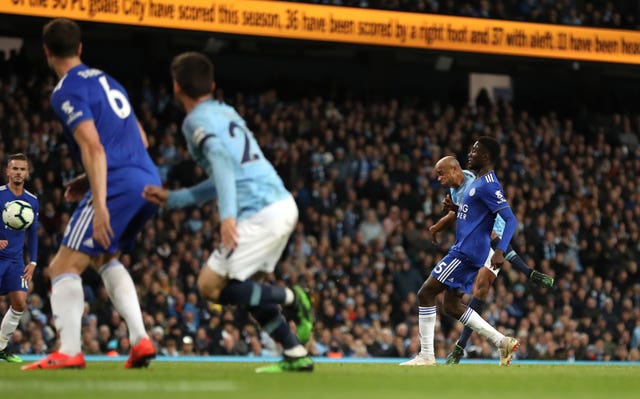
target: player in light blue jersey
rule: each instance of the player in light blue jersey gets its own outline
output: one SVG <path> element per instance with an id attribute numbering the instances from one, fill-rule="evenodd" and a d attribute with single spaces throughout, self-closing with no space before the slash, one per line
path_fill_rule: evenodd
<path id="1" fill-rule="evenodd" d="M 2 320 L 0 328 L 0 358 L 13 363 L 21 363 L 22 359 L 6 350 L 9 341 L 16 329 L 27 306 L 27 298 L 28 284 L 31 280 L 36 266 L 38 242 L 37 231 L 37 224 L 39 205 L 37 197 L 24 188 L 24 182 L 29 178 L 29 163 L 27 157 L 21 153 L 9 156 L 6 170 L 7 184 L 0 187 L 0 210 L 8 201 L 21 200 L 30 204 L 34 212 L 34 222 L 25 230 L 13 230 L 5 225 L 0 230 L 0 295 L 9 295 L 10 305 Z M 28 261 L 24 258 L 25 237 L 28 247 Z"/>
<path id="2" fill-rule="evenodd" d="M 451 190 L 445 202 L 450 201 L 453 206 L 458 206 L 464 194 L 477 176 L 471 171 L 462 169 L 458 161 L 453 156 L 447 156 L 438 161 L 435 166 L 436 174 L 439 182 Z M 468 306 L 480 313 L 488 296 L 490 288 L 500 270 L 499 268 L 492 268 L 490 261 L 494 249 L 501 240 L 506 222 L 497 214 L 492 233 L 491 250 L 483 268 L 479 271 L 474 284 L 472 296 Z M 524 274 L 533 282 L 542 286 L 551 287 L 554 281 L 552 277 L 529 268 L 521 257 L 517 254 L 510 244 L 507 249 L 505 258 L 511 263 L 516 270 Z M 471 334 L 472 330 L 466 325 L 453 350 L 447 357 L 447 364 L 458 364 L 464 353 L 464 349 Z M 429 228 L 435 242 L 437 242 L 439 232 L 455 221 L 457 213 L 453 210 L 449 210 L 439 221 Z"/>
<path id="3" fill-rule="evenodd" d="M 456 240 L 446 256 L 435 266 L 427 280 L 418 292 L 419 306 L 419 326 L 421 350 L 417 357 L 401 364 L 407 366 L 428 366 L 436 364 L 434 349 L 434 334 L 436 318 L 436 296 L 444 291 L 444 311 L 486 338 L 500 349 L 500 365 L 509 365 L 513 355 L 520 343 L 514 338 L 505 336 L 496 330 L 476 312 L 462 302 L 462 294 L 470 292 L 477 274 L 484 265 L 490 250 L 490 236 L 498 213 L 506 222 L 502 237 L 491 257 L 492 268 L 501 268 L 504 262 L 504 254 L 517 227 L 517 221 L 512 211 L 493 170 L 493 165 L 499 160 L 500 148 L 496 140 L 489 137 L 480 137 L 472 147 L 469 156 L 469 169 L 477 171 L 477 177 L 463 194 L 456 217 Z"/>
<path id="4" fill-rule="evenodd" d="M 271 164 L 265 157 L 245 122 L 232 107 L 213 99 L 213 64 L 204 54 L 190 52 L 175 56 L 171 66 L 175 98 L 187 113 L 182 129 L 191 156 L 207 173 L 209 179 L 191 188 L 168 192 L 160 187 L 150 186 L 145 188 L 145 198 L 170 208 L 192 206 L 217 198 L 222 244 L 210 257 L 198 276 L 198 286 L 203 296 L 223 304 L 246 305 L 255 319 L 284 349 L 284 359 L 275 365 L 259 368 L 257 372 L 309 371 L 313 370 L 313 362 L 303 345 L 309 340 L 312 328 L 311 304 L 301 287 L 286 288 L 261 283 L 264 277 L 273 271 L 297 222 L 298 214 L 296 203 Z M 291 305 L 297 313 L 297 337 L 292 333 L 280 311 L 280 305 Z"/>
<path id="5" fill-rule="evenodd" d="M 43 30 L 44 51 L 49 65 L 60 79 L 51 96 L 51 107 L 63 124 L 72 152 L 83 164 L 86 174 L 84 178 L 73 181 L 66 189 L 65 200 L 80 200 L 66 228 L 60 248 L 48 268 L 52 282 L 51 305 L 54 321 L 60 337 L 60 349 L 39 361 L 22 368 L 26 370 L 68 368 L 85 368 L 85 361 L 81 349 L 81 322 L 84 309 L 84 295 L 80 275 L 90 263 L 98 269 L 112 304 L 127 323 L 132 350 L 124 368 L 138 368 L 146 366 L 155 355 L 155 349 L 145 330 L 135 286 L 128 272 L 119 260 L 120 253 L 134 249 L 137 234 L 157 210 L 157 206 L 143 199 L 142 192 L 145 185 L 161 183 L 158 171 L 146 150 L 146 137 L 134 114 L 125 89 L 114 79 L 102 71 L 85 65 L 80 58 L 82 48 L 80 27 L 73 21 L 59 17 L 47 23 Z"/>

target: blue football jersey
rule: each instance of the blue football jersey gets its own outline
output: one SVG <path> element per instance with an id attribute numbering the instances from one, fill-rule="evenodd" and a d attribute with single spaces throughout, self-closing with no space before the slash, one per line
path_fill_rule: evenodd
<path id="1" fill-rule="evenodd" d="M 0 251 L 0 259 L 9 259 L 24 262 L 24 255 L 25 237 L 27 238 L 28 252 L 30 261 L 37 261 L 37 252 L 38 242 L 37 231 L 39 204 L 37 197 L 33 194 L 24 189 L 21 195 L 17 196 L 5 185 L 0 187 L 0 209 L 3 209 L 6 203 L 16 200 L 21 200 L 30 204 L 34 212 L 34 222 L 25 230 L 14 230 L 3 224 L 2 229 L 0 229 L 0 240 L 8 240 L 8 246 L 4 249 Z"/>
<path id="2" fill-rule="evenodd" d="M 247 127 L 245 122 L 232 107 L 214 100 L 208 100 L 198 104 L 188 115 L 183 122 L 182 129 L 191 156 L 206 172 L 217 194 L 220 220 L 233 217 L 239 220 L 249 217 L 270 204 L 285 198 L 290 195 L 271 163 L 265 158 L 252 133 Z"/>
<path id="3" fill-rule="evenodd" d="M 72 152 L 80 160 L 79 148 L 73 137 L 73 133 L 80 122 L 87 120 L 93 120 L 106 154 L 108 171 L 131 166 L 151 171 L 156 169 L 142 141 L 138 124 L 126 91 L 117 81 L 99 69 L 90 68 L 83 63 L 71 69 L 58 83 L 51 96 L 52 108 L 62 122 L 70 144 Z"/>
<path id="4" fill-rule="evenodd" d="M 468 170 L 463 170 L 464 179 L 461 185 L 457 188 L 450 188 L 450 192 L 451 198 L 454 204 L 459 205 L 464 194 L 476 178 L 475 174 Z M 495 231 L 498 236 L 502 237 L 503 231 L 504 231 L 505 223 L 503 219 L 500 215 L 496 215 L 495 224 L 494 222 L 493 231 Z"/>
<path id="5" fill-rule="evenodd" d="M 451 248 L 451 252 L 458 252 L 464 254 L 469 260 L 478 265 L 482 265 L 487 258 L 490 246 L 490 235 L 496 218 L 496 214 L 499 210 L 509 207 L 509 203 L 505 197 L 501 186 L 496 177 L 494 172 L 490 171 L 489 173 L 476 179 L 471 183 L 461 199 L 457 214 L 456 241 Z"/>

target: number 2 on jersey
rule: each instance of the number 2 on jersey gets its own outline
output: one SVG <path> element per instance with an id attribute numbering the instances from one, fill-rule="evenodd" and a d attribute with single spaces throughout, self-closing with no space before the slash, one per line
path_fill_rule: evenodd
<path id="1" fill-rule="evenodd" d="M 229 134 L 232 138 L 236 138 L 235 130 L 238 129 L 243 133 L 244 139 L 244 144 L 243 155 L 241 160 L 241 164 L 248 162 L 257 160 L 261 157 L 256 153 L 251 153 L 251 143 L 249 134 L 244 127 L 240 125 L 235 122 L 231 122 L 229 125 Z"/>

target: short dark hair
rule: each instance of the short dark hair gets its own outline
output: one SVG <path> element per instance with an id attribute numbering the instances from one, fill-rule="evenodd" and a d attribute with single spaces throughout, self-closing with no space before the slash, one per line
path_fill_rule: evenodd
<path id="1" fill-rule="evenodd" d="M 492 164 L 496 164 L 499 160 L 501 151 L 500 146 L 497 140 L 491 137 L 487 136 L 481 136 L 477 140 L 482 146 L 486 151 L 490 159 Z"/>
<path id="2" fill-rule="evenodd" d="M 7 164 L 14 160 L 28 161 L 28 157 L 23 153 L 17 153 L 13 154 L 8 157 Z"/>
<path id="3" fill-rule="evenodd" d="M 42 36 L 43 42 L 52 54 L 57 57 L 72 57 L 78 54 L 78 50 L 81 43 L 81 31 L 80 27 L 76 22 L 66 18 L 56 18 L 47 23 L 43 28 L 43 32 Z"/>
<path id="4" fill-rule="evenodd" d="M 8 168 L 11 161 L 26 161 L 28 166 L 29 164 L 29 158 L 24 154 L 20 152 L 17 152 L 17 153 L 9 155 L 9 157 L 7 159 L 7 168 Z"/>
<path id="5" fill-rule="evenodd" d="M 195 99 L 210 93 L 214 79 L 214 68 L 213 64 L 206 55 L 196 52 L 185 52 L 174 57 L 171 64 L 171 72 L 173 80 L 178 84 L 183 92 L 189 97 Z"/>

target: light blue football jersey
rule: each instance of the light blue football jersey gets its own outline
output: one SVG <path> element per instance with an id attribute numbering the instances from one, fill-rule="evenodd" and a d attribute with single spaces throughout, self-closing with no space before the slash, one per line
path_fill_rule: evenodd
<path id="1" fill-rule="evenodd" d="M 182 129 L 190 153 L 194 161 L 206 171 L 217 195 L 220 218 L 222 220 L 231 217 L 241 220 L 251 216 L 265 207 L 290 195 L 271 163 L 264 156 L 253 135 L 240 115 L 231 107 L 221 102 L 212 99 L 200 103 L 188 114 L 183 123 Z"/>
<path id="2" fill-rule="evenodd" d="M 476 265 L 483 265 L 487 257 L 490 246 L 490 235 L 493 228 L 496 213 L 502 209 L 508 208 L 509 204 L 503 193 L 502 188 L 493 171 L 473 181 L 461 198 L 457 214 L 456 235 L 456 241 L 451 248 L 451 252 L 463 254 Z"/>
<path id="3" fill-rule="evenodd" d="M 463 170 L 464 179 L 461 185 L 455 189 L 450 187 L 450 193 L 453 203 L 460 206 L 460 202 L 464 194 L 476 178 L 475 174 L 468 170 Z M 501 238 L 504 230 L 505 224 L 503 219 L 500 215 L 496 215 L 495 221 L 493 227 L 493 231 L 495 231 Z"/>

